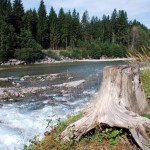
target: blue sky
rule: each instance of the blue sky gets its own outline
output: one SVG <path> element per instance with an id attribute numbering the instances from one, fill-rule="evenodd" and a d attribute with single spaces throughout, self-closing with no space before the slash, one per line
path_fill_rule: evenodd
<path id="1" fill-rule="evenodd" d="M 89 14 L 90 17 L 95 16 L 99 16 L 97 17 L 101 18 L 103 14 L 110 15 L 114 9 L 115 8 L 118 10 L 123 10 L 127 11 L 129 21 L 135 19 L 139 21 L 145 25 L 149 28 L 150 28 L 150 0 L 44 0 L 46 7 L 48 14 L 52 5 L 57 13 L 61 7 L 63 7 L 65 11 L 76 9 L 76 11 L 80 13 L 80 17 L 82 17 L 83 12 L 86 10 L 88 10 Z M 34 8 L 38 9 L 40 2 L 40 0 L 22 0 L 25 10 L 29 9 L 30 8 Z"/>

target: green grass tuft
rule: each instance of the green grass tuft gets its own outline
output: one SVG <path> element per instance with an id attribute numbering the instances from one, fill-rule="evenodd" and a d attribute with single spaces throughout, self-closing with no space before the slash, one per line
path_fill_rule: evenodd
<path id="1" fill-rule="evenodd" d="M 146 70 L 142 71 L 141 75 L 144 89 L 144 91 L 147 97 L 150 97 L 150 70 Z"/>

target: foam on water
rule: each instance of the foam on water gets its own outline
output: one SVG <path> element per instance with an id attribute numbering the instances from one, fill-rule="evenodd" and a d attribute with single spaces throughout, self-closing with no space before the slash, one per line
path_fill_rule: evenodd
<path id="1" fill-rule="evenodd" d="M 83 93 L 84 96 L 74 98 L 68 94 L 66 94 L 63 96 L 57 96 L 56 94 L 52 95 L 54 100 L 50 99 L 48 99 L 40 101 L 29 100 L 18 102 L 12 104 L 8 104 L 4 103 L 0 110 L 0 150 L 18 150 L 23 149 L 23 146 L 28 143 L 29 140 L 34 138 L 35 135 L 39 136 L 39 138 L 42 138 L 45 131 L 50 129 L 50 127 L 46 129 L 48 123 L 51 119 L 53 125 L 57 123 L 57 119 L 60 118 L 64 120 L 68 114 L 69 114 L 73 115 L 77 113 L 88 103 L 89 99 L 89 93 L 92 93 L 92 97 L 94 96 L 96 92 L 95 91 L 91 92 L 85 91 Z"/>

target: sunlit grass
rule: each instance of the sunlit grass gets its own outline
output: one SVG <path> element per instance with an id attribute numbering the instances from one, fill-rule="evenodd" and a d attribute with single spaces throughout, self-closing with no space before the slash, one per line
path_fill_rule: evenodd
<path id="1" fill-rule="evenodd" d="M 142 71 L 141 75 L 142 79 L 143 87 L 144 87 L 144 91 L 147 97 L 150 97 L 150 69 L 149 69 Z"/>

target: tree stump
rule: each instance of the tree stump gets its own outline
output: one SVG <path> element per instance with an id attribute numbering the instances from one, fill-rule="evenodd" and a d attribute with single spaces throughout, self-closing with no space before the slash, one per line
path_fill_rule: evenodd
<path id="1" fill-rule="evenodd" d="M 145 97 L 141 81 L 140 75 L 140 71 L 138 66 L 131 66 L 123 65 L 125 66 L 105 67 L 104 70 L 103 77 L 103 81 L 100 89 L 97 96 L 90 105 L 85 111 L 83 118 L 75 122 L 70 125 L 63 131 L 61 135 L 61 139 L 65 141 L 70 139 L 70 137 L 74 137 L 78 141 L 81 137 L 81 136 L 85 134 L 97 126 L 100 127 L 104 125 L 107 125 L 111 127 L 119 127 L 129 129 L 133 137 L 139 146 L 144 150 L 149 150 L 150 148 L 146 145 L 149 144 L 149 139 L 146 132 L 146 128 L 150 128 L 150 120 L 144 117 L 141 117 L 140 114 L 145 113 L 149 110 L 149 107 Z"/>

